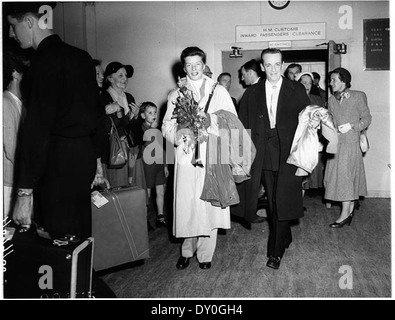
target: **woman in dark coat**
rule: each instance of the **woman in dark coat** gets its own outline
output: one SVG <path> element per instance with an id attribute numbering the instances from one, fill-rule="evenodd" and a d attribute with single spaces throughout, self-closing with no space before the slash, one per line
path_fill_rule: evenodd
<path id="1" fill-rule="evenodd" d="M 118 62 L 112 62 L 108 64 L 104 73 L 105 85 L 106 90 L 103 91 L 100 97 L 100 106 L 105 109 L 106 116 L 104 122 L 105 131 L 109 134 L 111 130 L 112 122 L 114 123 L 117 129 L 119 137 L 131 148 L 134 144 L 130 132 L 130 128 L 135 122 L 138 115 L 139 108 L 135 103 L 134 97 L 125 91 L 128 83 L 128 79 L 132 77 L 134 70 L 131 65 L 124 65 Z M 105 175 L 112 187 L 125 186 L 129 186 L 129 172 L 127 164 L 120 168 L 111 168 L 109 165 L 110 146 L 108 136 L 103 140 L 103 150 L 102 159 Z"/>

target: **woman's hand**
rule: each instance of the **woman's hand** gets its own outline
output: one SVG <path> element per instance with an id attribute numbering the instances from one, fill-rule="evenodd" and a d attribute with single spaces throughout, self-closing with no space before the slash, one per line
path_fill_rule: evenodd
<path id="1" fill-rule="evenodd" d="M 177 84 L 179 88 L 186 86 L 188 82 L 187 83 L 187 79 L 186 77 L 180 78 L 180 76 L 178 76 L 178 80 Z"/>
<path id="2" fill-rule="evenodd" d="M 131 111 L 130 116 L 131 119 L 136 118 L 138 117 L 140 108 L 139 107 L 138 105 L 134 103 L 130 103 L 129 106 Z"/>
<path id="3" fill-rule="evenodd" d="M 107 115 L 109 114 L 113 114 L 120 111 L 121 109 L 120 105 L 116 102 L 113 102 L 113 103 L 106 105 L 105 110 Z"/>
<path id="4" fill-rule="evenodd" d="M 344 134 L 351 130 L 352 130 L 351 124 L 349 123 L 345 123 L 347 124 L 343 124 L 338 127 L 339 132 Z"/>

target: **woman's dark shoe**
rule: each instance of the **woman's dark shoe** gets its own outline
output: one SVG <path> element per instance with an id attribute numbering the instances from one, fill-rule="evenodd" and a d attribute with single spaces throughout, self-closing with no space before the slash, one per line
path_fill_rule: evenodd
<path id="1" fill-rule="evenodd" d="M 267 262 L 266 266 L 271 268 L 274 269 L 279 269 L 281 261 L 281 257 L 278 257 L 270 256 L 268 261 Z"/>
<path id="2" fill-rule="evenodd" d="M 202 269 L 207 269 L 211 268 L 211 262 L 202 262 L 204 263 L 199 263 L 199 267 Z"/>
<path id="3" fill-rule="evenodd" d="M 341 228 L 346 224 L 350 225 L 352 221 L 354 209 L 353 211 L 347 218 L 342 221 L 338 223 L 339 222 L 335 222 L 331 224 L 330 225 L 331 228 Z"/>
<path id="4" fill-rule="evenodd" d="M 177 269 L 184 269 L 188 267 L 189 266 L 190 258 L 186 258 L 181 256 L 178 260 L 176 265 Z"/>

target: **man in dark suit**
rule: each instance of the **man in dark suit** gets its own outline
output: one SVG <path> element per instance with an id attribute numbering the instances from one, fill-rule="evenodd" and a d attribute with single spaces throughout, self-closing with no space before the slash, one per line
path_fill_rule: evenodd
<path id="1" fill-rule="evenodd" d="M 239 117 L 246 129 L 250 129 L 252 139 L 257 150 L 257 154 L 253 163 L 251 172 L 252 178 L 239 186 L 240 204 L 233 210 L 243 213 L 245 217 L 250 217 L 256 214 L 258 190 L 262 182 L 267 193 L 269 206 L 268 219 L 270 230 L 267 255 L 269 259 L 267 263 L 268 267 L 278 269 L 285 250 L 292 243 L 292 236 L 289 221 L 303 217 L 302 186 L 301 177 L 295 176 L 297 167 L 286 163 L 292 145 L 293 139 L 298 123 L 298 113 L 310 104 L 304 86 L 297 82 L 289 80 L 281 76 L 283 67 L 282 52 L 277 49 L 265 49 L 261 53 L 262 62 L 261 67 L 266 75 L 266 79 L 247 89 L 240 102 L 240 110 Z"/>

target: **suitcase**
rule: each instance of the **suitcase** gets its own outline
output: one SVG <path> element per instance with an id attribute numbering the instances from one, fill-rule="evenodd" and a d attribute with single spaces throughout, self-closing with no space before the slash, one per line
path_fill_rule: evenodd
<path id="1" fill-rule="evenodd" d="M 146 191 L 139 187 L 128 187 L 124 188 L 119 188 L 107 189 L 98 193 L 108 202 L 97 206 L 93 200 L 94 192 L 92 195 L 92 234 L 95 241 L 95 247 L 93 263 L 94 269 L 97 271 L 117 266 L 134 261 L 149 258 L 149 249 L 147 219 Z"/>
<path id="2" fill-rule="evenodd" d="M 92 270 L 93 248 L 93 238 L 81 240 L 76 239 L 72 241 L 44 238 L 39 236 L 35 230 L 30 230 L 26 232 L 19 232 L 23 230 L 15 231 L 11 240 L 5 242 L 4 246 L 7 250 L 4 255 L 5 270 L 4 275 L 4 298 L 30 298 L 34 299 L 43 298 L 90 298 L 92 289 Z"/>

